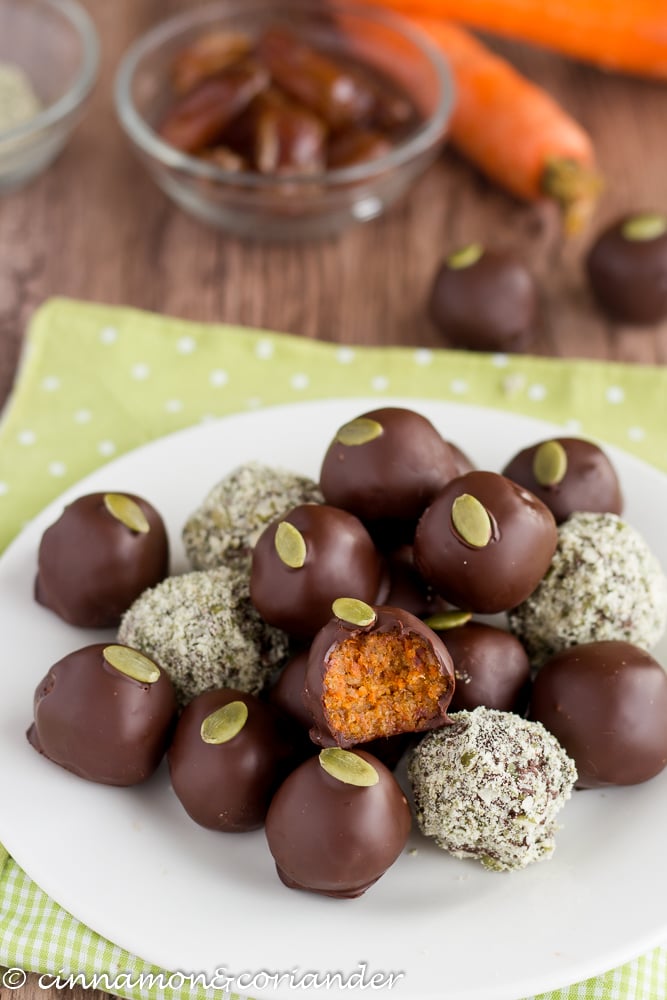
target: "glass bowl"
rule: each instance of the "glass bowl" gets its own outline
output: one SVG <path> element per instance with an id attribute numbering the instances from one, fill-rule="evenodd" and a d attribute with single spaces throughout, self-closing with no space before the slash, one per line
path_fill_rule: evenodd
<path id="1" fill-rule="evenodd" d="M 34 115 L 9 127 L 0 127 L 0 194 L 14 189 L 29 181 L 47 167 L 62 149 L 79 119 L 83 104 L 95 81 L 99 62 L 99 45 L 96 31 L 88 13 L 73 0 L 0 0 L 0 63 L 21 70 L 30 83 L 41 107 Z"/>
<path id="2" fill-rule="evenodd" d="M 453 87 L 446 62 L 424 34 L 400 17 L 374 8 L 334 1 L 326 4 L 311 0 L 225 0 L 192 10 L 158 25 L 133 44 L 119 66 L 115 86 L 116 110 L 123 128 L 155 182 L 176 203 L 197 218 L 240 237 L 276 240 L 323 237 L 338 233 L 351 224 L 375 218 L 400 197 L 437 154 L 445 138 L 453 101 Z M 413 101 L 422 120 L 388 152 L 373 160 L 305 176 L 294 174 L 265 175 L 254 172 L 231 172 L 202 159 L 183 153 L 161 139 L 154 128 L 169 106 L 171 68 L 175 55 L 211 28 L 239 32 L 254 40 L 269 26 L 288 27 L 307 43 L 334 56 L 354 57 L 393 79 Z"/>

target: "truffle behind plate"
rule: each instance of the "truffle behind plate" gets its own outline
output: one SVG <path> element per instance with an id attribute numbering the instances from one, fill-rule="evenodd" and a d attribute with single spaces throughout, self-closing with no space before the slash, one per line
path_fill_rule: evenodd
<path id="1" fill-rule="evenodd" d="M 512 713 L 477 708 L 472 712 L 452 713 L 450 726 L 426 735 L 413 752 L 407 769 L 414 794 L 417 821 L 423 834 L 434 838 L 437 845 L 458 858 L 475 858 L 486 868 L 497 872 L 524 868 L 530 863 L 550 858 L 555 846 L 556 816 L 568 799 L 577 776 L 575 766 L 555 738 L 539 723 L 527 721 Z"/>

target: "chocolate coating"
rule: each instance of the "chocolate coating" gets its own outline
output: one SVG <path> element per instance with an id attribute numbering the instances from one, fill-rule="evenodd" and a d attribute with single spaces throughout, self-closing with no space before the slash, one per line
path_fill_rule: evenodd
<path id="1" fill-rule="evenodd" d="M 327 503 L 352 512 L 369 526 L 378 522 L 395 521 L 409 524 L 415 521 L 438 492 L 456 473 L 456 464 L 450 448 L 430 421 L 417 412 L 405 408 L 387 407 L 367 412 L 356 419 L 368 419 L 381 425 L 382 431 L 378 436 L 361 444 L 344 444 L 335 438 L 325 454 L 320 473 L 320 486 Z M 405 540 L 402 533 L 397 543 Z"/>
<path id="2" fill-rule="evenodd" d="M 415 567 L 412 546 L 403 545 L 386 556 L 390 582 L 387 596 L 377 603 L 401 608 L 418 617 L 427 617 L 445 609 L 445 603 L 429 584 L 423 579 Z"/>
<path id="3" fill-rule="evenodd" d="M 534 683 L 528 715 L 549 729 L 576 763 L 581 788 L 634 784 L 646 781 L 661 771 L 667 763 L 667 675 L 659 663 L 646 652 L 627 642 L 610 640 L 585 644 L 567 649 L 551 658 L 541 669 Z"/>
<path id="4" fill-rule="evenodd" d="M 429 313 L 433 322 L 453 346 L 478 351 L 518 351 L 524 349 L 532 338 L 537 321 L 538 297 L 535 280 L 523 263 L 511 253 L 485 249 L 477 260 L 467 266 L 452 266 L 450 257 L 440 267 L 433 282 L 428 307 Z"/>
<path id="5" fill-rule="evenodd" d="M 414 554 L 417 568 L 445 599 L 457 607 L 477 613 L 488 614 L 504 611 L 521 602 L 534 590 L 548 568 L 557 545 L 557 529 L 552 513 L 537 497 L 505 477 L 493 472 L 474 471 L 454 480 L 444 488 L 419 521 L 415 537 Z M 474 547 L 463 540 L 452 523 L 452 507 L 456 498 L 466 494 L 473 496 L 485 507 L 491 519 L 492 531 L 490 541 L 483 547 Z"/>
<path id="6" fill-rule="evenodd" d="M 110 785 L 128 786 L 143 782 L 155 771 L 167 747 L 176 713 L 175 695 L 167 674 L 163 670 L 155 683 L 142 683 L 122 673 L 107 662 L 102 653 L 109 643 L 95 643 L 70 653 L 54 664 L 36 689 L 34 700 L 34 721 L 27 733 L 28 740 L 36 750 L 60 766 L 87 780 Z"/>
<path id="7" fill-rule="evenodd" d="M 289 772 L 300 760 L 297 750 L 297 737 L 288 719 L 275 707 L 262 702 L 253 695 L 228 688 L 201 693 L 185 708 L 178 722 L 167 756 L 172 784 L 178 798 L 190 817 L 203 827 L 228 832 L 243 832 L 262 827 L 273 793 Z M 201 736 L 201 725 L 207 717 L 223 706 L 236 701 L 244 702 L 248 709 L 248 717 L 239 732 L 226 742 L 218 744 L 206 743 Z"/>
<path id="8" fill-rule="evenodd" d="M 659 235 L 649 239 L 629 239 L 625 233 L 627 226 L 638 217 L 628 216 L 618 220 L 598 236 L 589 250 L 586 260 L 586 269 L 591 289 L 600 307 L 613 318 L 630 324 L 654 324 L 667 317 L 667 229 Z"/>
<path id="9" fill-rule="evenodd" d="M 522 714 L 527 705 L 530 683 L 530 663 L 526 652 L 516 637 L 501 629 L 478 622 L 471 622 L 438 632 L 453 659 L 456 683 L 449 711 L 471 711 L 481 706 L 502 711 L 512 711 Z"/>
<path id="10" fill-rule="evenodd" d="M 333 777 L 322 768 L 318 757 L 312 757 L 291 773 L 273 798 L 266 820 L 266 837 L 280 879 L 289 887 L 341 898 L 354 898 L 366 891 L 398 857 L 406 844 L 411 825 L 411 814 L 406 798 L 390 771 L 376 758 L 364 751 L 354 751 L 376 769 L 379 779 L 376 785 L 361 787 L 345 783 Z"/>
<path id="11" fill-rule="evenodd" d="M 311 646 L 304 687 L 304 703 L 312 718 L 311 739 L 320 746 L 338 746 L 347 748 L 381 737 L 391 737 L 408 732 L 422 732 L 448 723 L 447 709 L 454 689 L 454 668 L 451 657 L 444 644 L 424 622 L 402 609 L 384 606 L 374 608 L 376 619 L 370 626 L 357 626 L 334 617 L 317 633 Z M 392 720 L 393 709 L 403 703 L 402 693 L 382 693 L 380 707 L 389 717 L 390 721 L 382 726 L 382 731 L 374 732 L 363 740 L 357 739 L 334 722 L 325 691 L 325 678 L 331 667 L 331 658 L 338 648 L 348 640 L 373 635 L 387 635 L 395 643 L 400 657 L 399 644 L 419 642 L 427 647 L 439 672 L 440 692 L 436 706 L 416 706 L 410 725 L 400 725 Z M 374 680 L 372 667 L 362 662 L 358 664 L 361 680 L 354 697 L 355 710 L 363 711 L 368 699 L 363 690 L 364 683 L 371 685 Z"/>
<path id="12" fill-rule="evenodd" d="M 533 467 L 536 452 L 543 442 L 539 442 L 521 451 L 513 457 L 503 470 L 503 475 L 532 492 L 551 510 L 558 524 L 566 520 L 572 513 L 584 511 L 589 512 L 622 514 L 623 502 L 618 477 L 612 464 L 605 452 L 592 442 L 577 438 L 559 437 L 551 439 L 562 446 L 568 459 L 564 477 L 560 482 L 545 486 L 536 479 Z"/>
<path id="13" fill-rule="evenodd" d="M 161 581 L 168 573 L 169 551 L 167 535 L 161 516 L 147 501 L 133 494 L 123 493 L 142 509 L 150 529 L 144 533 L 133 530 L 111 514 L 105 505 L 104 498 L 109 494 L 100 492 L 80 497 L 66 507 L 58 520 L 45 531 L 39 547 L 35 595 L 37 602 L 51 609 L 69 624 L 82 627 L 100 628 L 117 626 L 122 615 L 143 591 Z"/>
<path id="14" fill-rule="evenodd" d="M 370 536 L 358 518 L 348 512 L 326 505 L 309 504 L 296 507 L 267 527 L 260 537 L 253 552 L 250 585 L 251 599 L 259 614 L 270 624 L 296 636 L 311 636 L 331 617 L 331 603 L 343 593 L 370 603 L 375 602 L 383 580 L 383 567 L 381 558 Z M 304 565 L 295 569 L 285 564 L 276 551 L 275 541 L 278 525 L 285 520 L 301 533 L 305 542 L 306 555 Z"/>

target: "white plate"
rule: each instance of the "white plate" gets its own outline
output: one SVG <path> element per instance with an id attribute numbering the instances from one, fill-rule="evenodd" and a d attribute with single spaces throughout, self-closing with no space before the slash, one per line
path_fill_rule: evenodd
<path id="1" fill-rule="evenodd" d="M 364 962 L 368 973 L 404 973 L 396 985 L 379 993 L 405 1000 L 510 1000 L 569 984 L 614 966 L 667 939 L 667 866 L 663 863 L 667 824 L 667 773 L 634 788 L 579 792 L 565 807 L 554 859 L 513 874 L 488 873 L 475 863 L 454 860 L 416 833 L 395 866 L 361 899 L 341 901 L 288 890 L 278 880 L 262 834 L 218 835 L 192 824 L 171 791 L 165 766 L 146 786 L 121 790 L 80 781 L 35 753 L 26 740 L 34 688 L 52 663 L 69 651 L 109 635 L 70 628 L 31 600 L 36 553 L 41 533 L 59 515 L 64 501 L 93 490 L 134 491 L 151 500 L 163 513 L 174 541 L 175 569 L 184 568 L 179 538 L 181 524 L 215 482 L 238 463 L 254 458 L 317 476 L 324 449 L 339 424 L 378 404 L 377 400 L 348 399 L 288 406 L 232 417 L 192 428 L 130 453 L 85 479 L 31 523 L 0 561 L 0 631 L 1 641 L 0 754 L 3 776 L 0 840 L 38 884 L 76 917 L 119 945 L 164 968 L 212 976 L 219 967 L 230 973 L 333 971 L 349 977 Z M 498 469 L 520 448 L 555 432 L 548 424 L 503 413 L 434 402 L 397 400 L 424 413 L 481 466 Z M 667 567 L 667 478 L 623 452 L 611 450 L 627 499 L 626 515 L 646 536 L 663 565 Z M 259 998 L 305 995 L 303 989 L 261 987 L 261 979 L 246 991 Z M 367 990 L 347 990 L 340 996 L 369 995 Z M 315 985 L 309 995 L 333 995 Z M 667 663 L 664 643 L 658 655 Z"/>

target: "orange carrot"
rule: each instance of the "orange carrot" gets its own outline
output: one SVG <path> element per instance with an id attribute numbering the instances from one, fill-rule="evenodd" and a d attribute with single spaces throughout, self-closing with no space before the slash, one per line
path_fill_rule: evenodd
<path id="1" fill-rule="evenodd" d="M 381 6 L 390 7 L 404 14 L 455 20 L 486 31 L 553 49 L 565 55 L 594 63 L 606 69 L 667 79 L 667 0 L 372 0 Z"/>
<path id="2" fill-rule="evenodd" d="M 414 17 L 414 22 L 427 32 L 449 61 L 455 84 L 455 104 L 450 129 L 451 140 L 461 153 L 498 184 L 520 198 L 535 199 L 545 195 L 556 199 L 564 209 L 566 224 L 571 229 L 577 228 L 592 205 L 600 186 L 600 179 L 595 170 L 593 146 L 588 135 L 548 94 L 522 76 L 505 60 L 493 53 L 463 29 L 447 22 Z"/>

